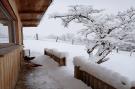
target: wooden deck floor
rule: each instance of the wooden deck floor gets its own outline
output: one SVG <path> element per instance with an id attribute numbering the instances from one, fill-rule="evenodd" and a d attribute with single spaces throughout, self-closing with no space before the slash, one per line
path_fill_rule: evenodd
<path id="1" fill-rule="evenodd" d="M 48 73 L 47 66 L 48 68 L 50 64 L 46 65 L 46 63 L 50 62 L 51 64 L 51 60 L 50 59 L 49 61 L 47 56 L 43 56 L 39 58 L 43 59 L 41 63 L 40 64 L 44 65 L 42 66 L 30 68 L 29 67 L 24 65 L 20 73 L 18 81 L 15 89 L 65 89 L 61 87 L 58 82 L 54 79 L 53 78 L 52 76 L 48 75 Z M 58 65 L 54 63 L 53 65 Z M 38 60 L 34 61 L 34 62 L 38 62 L 36 61 Z"/>
<path id="2" fill-rule="evenodd" d="M 30 69 L 25 66 L 22 68 L 22 72 L 20 74 L 19 79 L 18 81 L 15 89 L 92 89 L 89 87 L 81 81 L 77 79 L 74 78 L 73 72 L 72 68 L 75 68 L 72 66 L 68 66 L 70 65 L 59 67 L 59 65 L 49 57 L 41 54 L 40 52 L 39 54 L 33 62 L 43 65 L 44 66 L 32 68 Z M 32 54 L 34 55 L 38 54 L 36 53 Z"/>

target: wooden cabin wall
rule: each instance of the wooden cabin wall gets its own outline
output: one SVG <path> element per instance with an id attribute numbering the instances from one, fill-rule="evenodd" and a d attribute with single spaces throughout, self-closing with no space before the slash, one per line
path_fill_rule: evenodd
<path id="1" fill-rule="evenodd" d="M 4 55 L 5 56 L 0 57 L 0 89 L 14 89 L 15 86 L 17 81 L 19 72 L 20 70 L 22 55 L 22 48 L 19 47 L 14 50 L 11 50 L 13 51 L 9 53 Z"/>

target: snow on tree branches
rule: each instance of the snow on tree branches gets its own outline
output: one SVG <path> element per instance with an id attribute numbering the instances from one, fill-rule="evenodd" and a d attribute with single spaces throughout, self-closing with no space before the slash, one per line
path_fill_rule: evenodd
<path id="1" fill-rule="evenodd" d="M 71 6 L 68 13 L 66 14 L 56 14 L 50 17 L 56 18 L 60 18 L 62 21 L 64 26 L 66 27 L 70 24 L 69 23 L 73 21 L 77 23 L 81 23 L 84 25 L 84 29 L 81 29 L 80 33 L 87 36 L 86 37 L 90 40 L 94 40 L 92 42 L 94 43 L 90 44 L 87 44 L 87 53 L 91 56 L 93 56 L 92 59 L 94 58 L 94 61 L 98 63 L 99 64 L 108 60 L 107 56 L 111 51 L 117 47 L 117 45 L 126 43 L 127 44 L 134 45 L 135 47 L 135 43 L 133 43 L 130 39 L 134 39 L 135 31 L 135 9 L 133 8 L 131 8 L 127 10 L 122 12 L 118 12 L 118 14 L 116 15 L 106 15 L 102 13 L 104 11 L 92 8 L 92 6 L 80 6 L 76 5 L 78 6 Z M 87 37 L 88 35 L 92 35 L 90 34 L 94 34 L 94 38 L 92 39 Z M 97 49 L 96 53 L 93 52 Z"/>

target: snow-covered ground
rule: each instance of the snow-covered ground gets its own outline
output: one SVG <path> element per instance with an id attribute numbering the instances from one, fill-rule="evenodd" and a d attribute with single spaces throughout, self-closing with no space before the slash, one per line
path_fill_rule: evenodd
<path id="1" fill-rule="evenodd" d="M 67 66 L 65 67 L 56 67 L 56 69 L 52 71 L 50 66 L 54 66 L 53 64 L 48 67 L 46 66 L 45 70 L 49 71 L 48 72 L 48 75 L 54 77 L 55 80 L 59 81 L 59 84 L 65 88 L 63 89 L 85 89 L 89 88 L 85 86 L 82 82 L 73 78 L 73 68 L 74 70 L 73 61 L 73 57 L 78 56 L 84 56 L 87 60 L 88 56 L 88 53 L 87 55 L 85 46 L 81 45 L 72 45 L 64 43 L 60 43 L 44 41 L 34 40 L 26 40 L 24 41 L 25 47 L 26 49 L 30 49 L 32 53 L 31 56 L 35 56 L 39 57 L 39 56 L 43 55 L 44 49 L 45 48 L 56 49 L 62 52 L 66 52 L 67 54 Z M 131 81 L 135 81 L 135 66 L 134 68 L 135 62 L 135 55 L 134 53 L 131 57 L 129 52 L 125 52 L 121 51 L 118 53 L 117 54 L 114 50 L 108 57 L 110 57 L 110 60 L 101 64 L 101 66 L 105 67 L 115 72 L 117 72 L 121 74 L 121 75 L 126 77 Z M 46 62 L 43 62 L 43 59 L 45 58 L 37 58 L 35 61 L 39 63 L 45 63 L 46 65 Z M 47 64 L 49 64 L 48 62 Z M 66 77 L 68 78 L 65 78 Z"/>
<path id="2" fill-rule="evenodd" d="M 56 42 L 58 43 L 50 41 L 49 42 L 47 41 L 43 41 L 37 40 L 39 41 L 35 40 L 26 40 L 24 41 L 25 47 L 25 49 L 31 49 L 31 51 L 38 52 L 42 54 L 44 53 L 44 49 L 47 48 L 52 49 L 56 49 L 61 52 L 66 52 L 67 54 L 67 64 L 68 66 L 66 67 L 70 68 L 71 71 L 73 71 L 73 57 L 80 55 L 81 56 L 86 56 L 84 57 L 88 58 L 88 56 L 85 50 L 86 50 L 85 47 L 86 46 L 78 45 L 72 45 L 64 43 L 62 43 Z M 39 55 L 36 54 L 32 54 L 32 56 L 38 55 L 37 56 Z"/>
<path id="3" fill-rule="evenodd" d="M 0 43 L 9 43 L 9 39 L 5 37 L 0 37 Z"/>
<path id="4" fill-rule="evenodd" d="M 72 60 L 73 57 L 79 55 L 84 55 L 86 54 L 81 52 L 82 49 L 83 51 L 85 47 L 83 46 L 72 45 L 52 42 L 43 41 L 31 40 L 26 40 L 24 41 L 25 47 L 25 49 L 30 49 L 31 51 L 31 56 L 36 56 L 36 60 L 35 58 L 34 62 L 37 63 L 44 65 L 41 67 L 37 67 L 36 70 L 32 71 L 31 73 L 26 76 L 27 77 L 25 82 L 29 87 L 30 85 L 30 89 L 91 89 L 91 88 L 84 84 L 82 81 L 75 79 L 73 73 L 74 73 L 73 68 L 74 68 Z M 45 48 L 52 48 L 57 49 L 62 52 L 67 52 L 67 66 L 59 67 L 57 63 L 53 61 L 50 57 L 43 55 L 44 49 Z M 81 49 L 81 50 L 76 52 L 75 50 L 79 49 L 77 48 Z M 18 87 L 15 89 L 23 89 L 19 87 Z M 21 83 L 20 85 L 22 85 Z"/>

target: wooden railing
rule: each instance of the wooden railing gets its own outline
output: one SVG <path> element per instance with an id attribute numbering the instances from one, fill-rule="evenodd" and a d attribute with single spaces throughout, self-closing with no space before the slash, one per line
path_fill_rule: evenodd
<path id="1" fill-rule="evenodd" d="M 2 52 L 0 56 L 0 89 L 14 89 L 14 88 L 16 84 L 20 68 L 21 64 L 22 54 L 22 47 L 18 46 L 16 47 L 11 47 L 11 49 L 9 48 L 10 49 L 6 48 L 8 49 L 5 48 L 4 50 L 1 50 Z M 4 51 L 8 51 L 4 53 L 3 53 Z"/>
<path id="2" fill-rule="evenodd" d="M 44 55 L 48 55 L 49 56 L 55 61 L 60 65 L 58 66 L 65 66 L 66 64 L 66 58 L 65 57 L 59 58 L 61 57 L 58 57 L 52 53 L 50 53 L 45 50 L 44 51 Z"/>
<path id="3" fill-rule="evenodd" d="M 74 77 L 78 79 L 83 81 L 83 82 L 89 86 L 91 86 L 92 89 L 117 89 L 112 86 L 101 80 L 90 74 L 85 71 L 81 70 L 79 66 L 75 66 L 74 69 Z M 133 89 L 135 89 L 135 87 L 130 88 Z"/>

